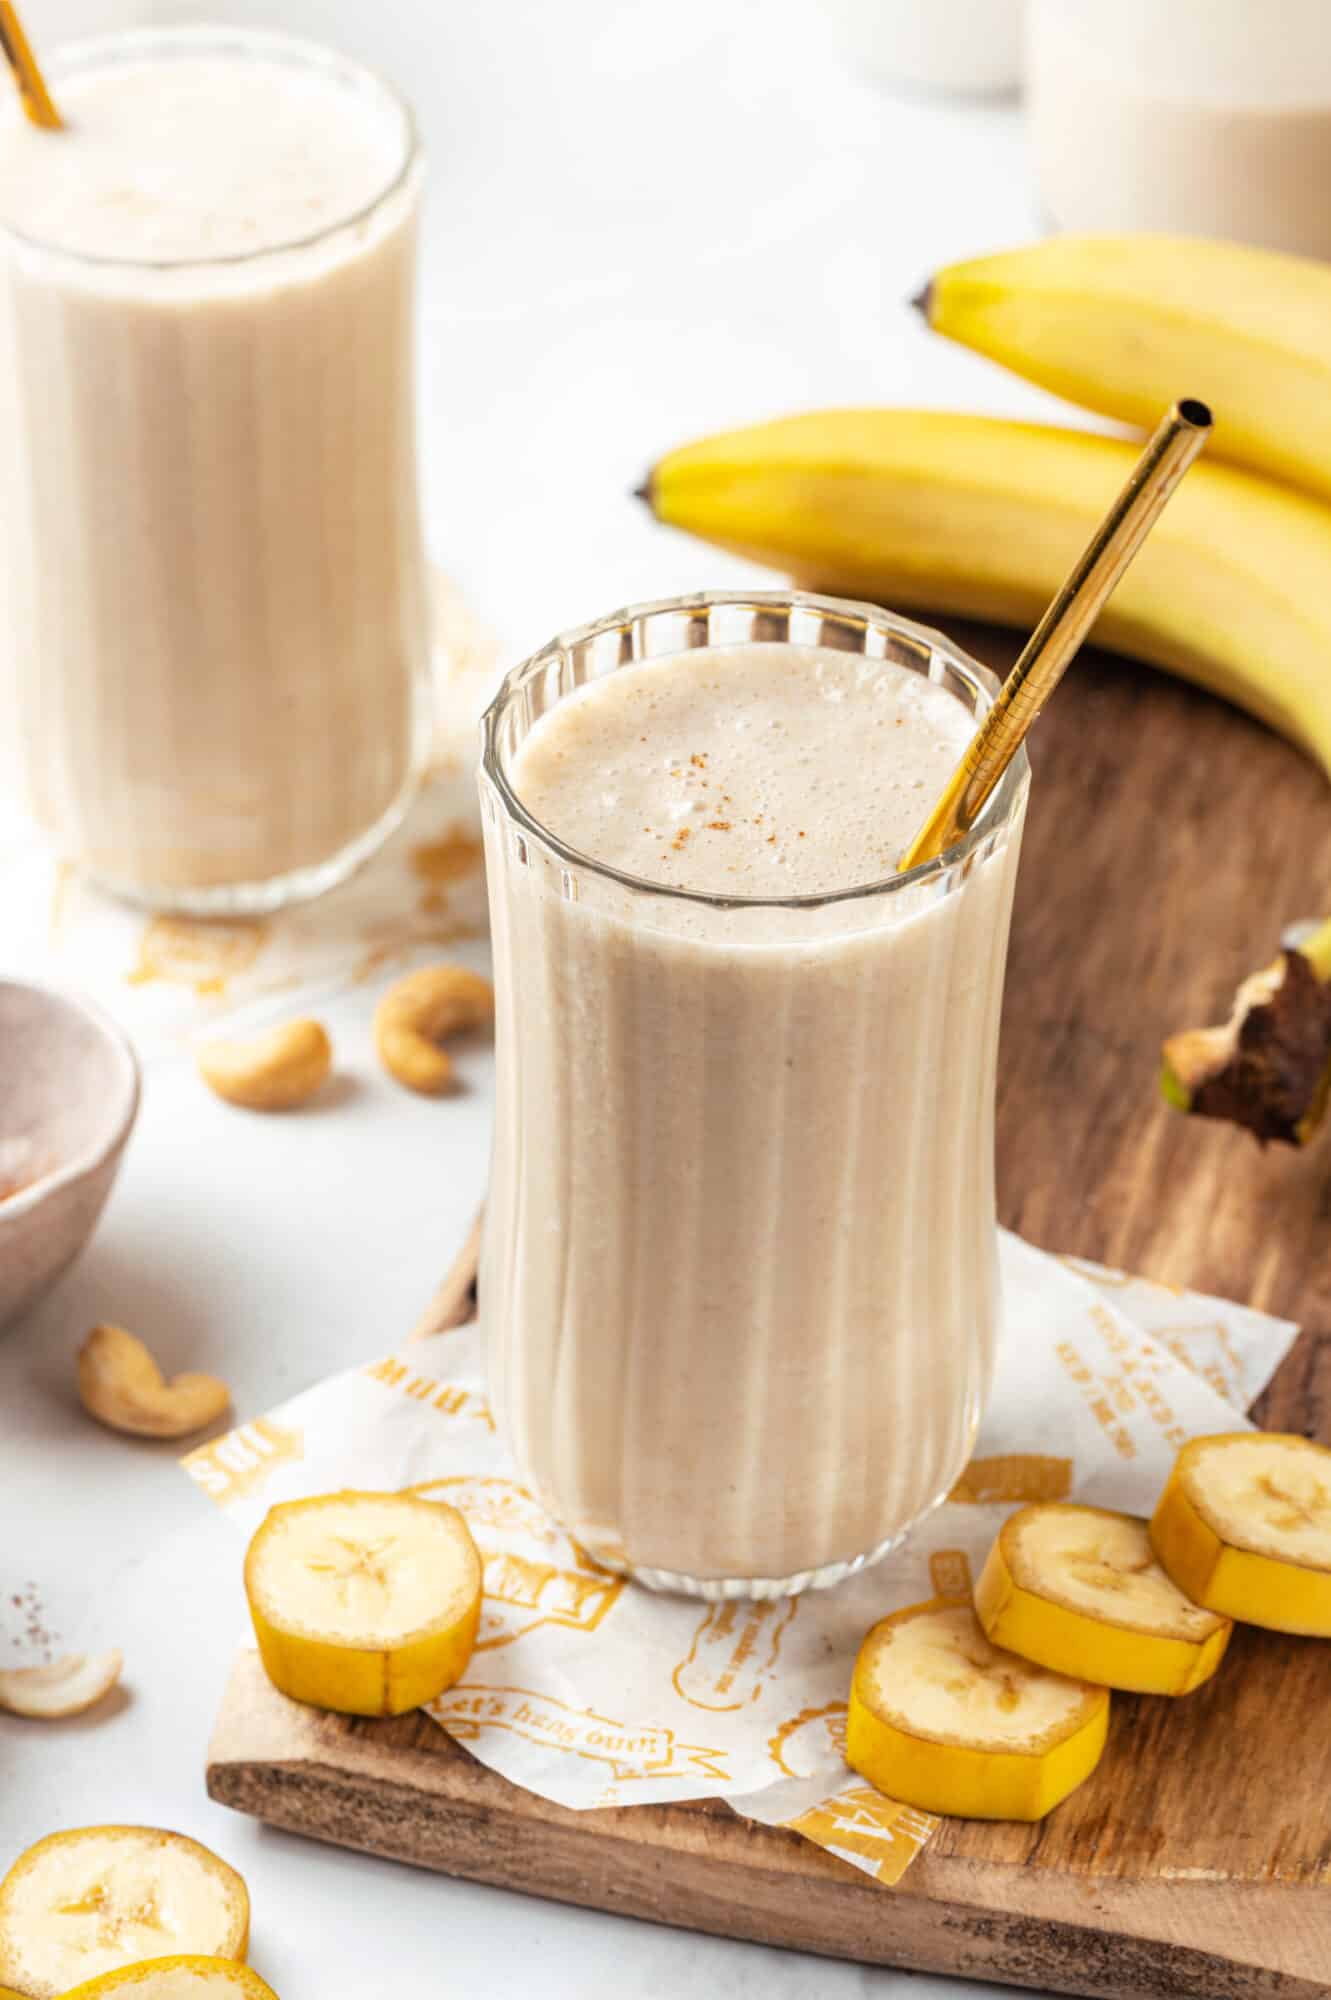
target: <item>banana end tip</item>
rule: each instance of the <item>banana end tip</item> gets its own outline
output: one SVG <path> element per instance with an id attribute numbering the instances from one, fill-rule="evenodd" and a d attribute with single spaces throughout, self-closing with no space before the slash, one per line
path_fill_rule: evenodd
<path id="1" fill-rule="evenodd" d="M 929 279 L 909 300 L 909 304 L 927 324 L 931 319 L 931 312 L 934 289 L 933 279 Z"/>
<path id="2" fill-rule="evenodd" d="M 632 489 L 631 497 L 642 502 L 650 509 L 654 510 L 654 502 L 655 496 L 653 475 L 649 473 L 638 486 Z"/>

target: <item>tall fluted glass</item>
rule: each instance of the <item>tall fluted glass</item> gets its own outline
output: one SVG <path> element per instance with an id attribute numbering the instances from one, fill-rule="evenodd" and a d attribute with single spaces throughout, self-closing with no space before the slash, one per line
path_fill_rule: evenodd
<path id="1" fill-rule="evenodd" d="M 55 53 L 49 77 L 73 121 L 24 172 L 77 145 L 87 180 L 109 180 L 101 207 L 75 209 L 70 236 L 0 225 L 0 753 L 58 854 L 106 886 L 147 906 L 211 914 L 268 909 L 328 887 L 370 855 L 402 816 L 422 772 L 430 731 L 424 567 L 416 479 L 413 302 L 422 162 L 409 107 L 382 81 L 330 52 L 281 35 L 185 25 L 112 35 Z M 226 174 L 212 155 L 182 161 L 157 195 L 167 222 L 199 246 L 186 255 L 125 253 L 135 213 L 156 213 L 130 174 L 115 182 L 116 90 L 168 107 L 174 90 L 199 90 L 203 68 L 240 98 L 264 85 L 263 117 L 285 89 L 306 121 L 287 151 L 277 240 L 262 208 L 228 210 Z M 315 198 L 357 149 L 376 164 L 332 211 Z M 251 229 L 259 248 L 212 252 L 205 198 L 216 182 L 225 246 Z M 244 162 L 247 134 L 238 128 L 218 150 Z M 80 114 L 87 90 L 112 139 Z M 321 105 L 326 129 L 310 141 L 311 104 Z M 21 148 L 24 134 L 0 129 L 5 149 Z M 0 215 L 22 206 L 12 187 Z"/>
<path id="2" fill-rule="evenodd" d="M 1010 770 L 972 834 L 944 859 L 867 886 L 785 901 L 731 899 L 651 886 L 570 850 L 533 820 L 510 781 L 517 750 L 538 719 L 577 687 L 621 667 L 696 648 L 762 641 L 836 648 L 902 664 L 942 685 L 978 717 L 994 694 L 993 676 L 937 634 L 872 607 L 801 595 L 709 594 L 627 610 L 559 639 L 511 673 L 487 715 L 481 784 L 496 970 L 498 1101 L 480 1292 L 495 1407 L 524 1481 L 595 1559 L 655 1586 L 711 1597 L 777 1595 L 832 1582 L 884 1553 L 947 1492 L 967 1462 L 989 1383 L 999 1310 L 993 1170 L 995 1064 L 1007 934 L 1028 780 L 1024 755 Z"/>

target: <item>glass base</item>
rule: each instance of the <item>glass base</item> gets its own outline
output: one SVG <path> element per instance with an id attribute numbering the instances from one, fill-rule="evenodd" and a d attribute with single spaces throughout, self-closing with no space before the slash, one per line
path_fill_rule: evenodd
<path id="1" fill-rule="evenodd" d="M 317 898 L 349 878 L 375 856 L 403 821 L 421 787 L 425 773 L 423 764 L 413 766 L 410 776 L 381 817 L 355 839 L 326 860 L 262 881 L 201 887 L 166 886 L 156 889 L 148 885 L 122 882 L 94 871 L 81 871 L 92 884 L 121 901 L 151 913 L 216 919 L 266 915 L 285 907 Z"/>
<path id="2" fill-rule="evenodd" d="M 917 1523 L 913 1522 L 862 1554 L 777 1578 L 700 1578 L 677 1572 L 611 1561 L 598 1554 L 593 1558 L 599 1566 L 654 1591 L 713 1602 L 737 1600 L 761 1601 L 796 1596 L 806 1591 L 832 1588 L 884 1558 L 902 1543 Z"/>

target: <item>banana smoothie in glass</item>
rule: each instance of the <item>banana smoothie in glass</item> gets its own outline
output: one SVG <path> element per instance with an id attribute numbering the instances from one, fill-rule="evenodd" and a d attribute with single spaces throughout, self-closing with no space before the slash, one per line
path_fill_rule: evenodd
<path id="1" fill-rule="evenodd" d="M 993 1167 L 994 1072 L 1006 943 L 1028 777 L 1021 755 L 961 845 L 905 875 L 896 866 L 991 700 L 993 678 L 938 635 L 870 607 L 808 597 L 710 595 L 630 610 L 557 641 L 511 674 L 487 715 L 482 790 L 496 972 L 498 1104 L 480 1288 L 494 1401 L 524 1481 L 595 1559 L 656 1586 L 709 1596 L 781 1594 L 836 1580 L 884 1552 L 947 1492 L 967 1461 L 990 1379 L 998 1312 Z"/>
<path id="2" fill-rule="evenodd" d="M 65 129 L 34 130 L 9 91 L 0 109 L 0 688 L 8 750 L 33 813 L 64 858 L 142 903 L 203 912 L 266 908 L 330 885 L 374 849 L 403 812 L 422 764 L 427 726 L 425 605 L 415 466 L 412 315 L 420 162 L 409 111 L 384 83 L 332 54 L 280 36 L 200 27 L 121 34 L 58 52 L 47 67 Z"/>

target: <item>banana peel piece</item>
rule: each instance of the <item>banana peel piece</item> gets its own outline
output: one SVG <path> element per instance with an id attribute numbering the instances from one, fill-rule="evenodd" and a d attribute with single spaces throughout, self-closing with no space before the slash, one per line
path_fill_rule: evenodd
<path id="1" fill-rule="evenodd" d="M 242 1877 L 209 1849 L 184 1835 L 153 1828 L 110 1825 L 74 1829 L 45 1837 L 20 1856 L 0 1883 L 0 1982 L 15 1986 L 31 2000 L 56 2000 L 76 1985 L 158 1955 L 193 1951 L 241 1961 L 246 1955 L 249 1927 L 249 1897 Z"/>
<path id="2" fill-rule="evenodd" d="M 1331 1637 L 1331 1450 L 1294 1434 L 1239 1432 L 1196 1438 L 1182 1448 L 1150 1524 L 1151 1542 L 1160 1561 L 1181 1590 L 1194 1602 L 1239 1621 L 1292 1634 Z"/>
<path id="3" fill-rule="evenodd" d="M 263 1665 L 274 1686 L 294 1700 L 349 1714 L 396 1715 L 424 1705 L 454 1684 L 466 1669 L 474 1647 L 481 1607 L 483 1567 L 463 1516 L 448 1504 L 405 1493 L 344 1491 L 273 1506 L 250 1543 L 245 1565 L 245 1586 Z"/>
<path id="4" fill-rule="evenodd" d="M 1121 1690 L 1175 1696 L 1191 1692 L 1216 1672 L 1232 1631 L 1231 1619 L 1194 1604 L 1178 1587 L 1154 1555 L 1146 1522 L 1131 1515 L 1070 1503 L 1028 1505 L 1007 1518 L 988 1556 L 975 1591 L 976 1615 L 991 1642 L 1059 1673 Z"/>
<path id="5" fill-rule="evenodd" d="M 1109 1691 L 1054 1673 L 992 1645 L 970 1605 L 935 1599 L 900 1610 L 876 1624 L 862 1643 L 853 1674 L 847 1726 L 847 1762 L 873 1785 L 900 1802 L 943 1815 L 1032 1821 L 1042 1818 L 1088 1777 L 1102 1756 L 1108 1725 Z"/>
<path id="6" fill-rule="evenodd" d="M 1331 919 L 1240 984 L 1228 1020 L 1217 1026 L 1180 1032 L 1164 1042 L 1161 1088 L 1167 1102 L 1188 1114 L 1231 1121 L 1251 1131 L 1263 1145 L 1272 1141 L 1305 1146 L 1321 1127 L 1331 1089 Z"/>
<path id="7" fill-rule="evenodd" d="M 135 2000 L 279 2000 L 272 1988 L 248 1967 L 220 1957 L 177 1955 L 130 1965 L 91 1980 L 63 1995 L 61 2000 L 104 2000 L 113 1995 L 133 1995 Z"/>

